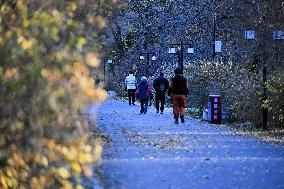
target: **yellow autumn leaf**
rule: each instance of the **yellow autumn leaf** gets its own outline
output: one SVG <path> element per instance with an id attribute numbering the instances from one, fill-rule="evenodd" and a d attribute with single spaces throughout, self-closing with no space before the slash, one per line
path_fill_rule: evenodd
<path id="1" fill-rule="evenodd" d="M 94 155 L 93 155 L 96 160 L 100 160 L 101 159 L 101 155 L 103 151 L 103 149 L 101 145 L 100 144 L 96 144 L 94 152 Z"/>
<path id="2" fill-rule="evenodd" d="M 96 95 L 99 99 L 103 100 L 107 99 L 108 95 L 108 94 L 104 89 L 100 88 L 96 89 Z"/>
<path id="3" fill-rule="evenodd" d="M 62 16 L 63 16 L 59 11 L 55 9 L 55 10 L 52 11 L 52 15 L 57 19 L 55 20 L 61 20 Z"/>
<path id="4" fill-rule="evenodd" d="M 80 173 L 81 171 L 81 167 L 79 163 L 76 163 L 74 162 L 70 164 L 71 169 L 76 173 Z"/>
<path id="5" fill-rule="evenodd" d="M 98 55 L 97 55 L 94 53 L 89 52 L 87 55 L 87 64 L 90 66 L 94 67 L 98 67 L 99 66 L 99 62 Z"/>
<path id="6" fill-rule="evenodd" d="M 60 181 L 62 185 L 63 186 L 59 188 L 63 189 L 73 189 L 73 184 L 67 180 L 62 180 Z"/>
<path id="7" fill-rule="evenodd" d="M 1 173 L 0 175 L 0 182 L 1 186 L 5 189 L 8 189 L 8 186 L 5 178 Z"/>
<path id="8" fill-rule="evenodd" d="M 70 3 L 70 7 L 72 11 L 75 11 L 77 8 L 77 4 L 75 2 L 71 2 L 73 3 Z"/>
<path id="9" fill-rule="evenodd" d="M 45 143 L 49 150 L 50 149 L 54 149 L 54 148 L 56 145 L 55 140 L 49 139 L 50 140 L 46 140 Z"/>
<path id="10" fill-rule="evenodd" d="M 77 185 L 76 188 L 77 189 L 83 189 L 85 188 L 81 185 Z"/>
<path id="11" fill-rule="evenodd" d="M 89 145 L 86 145 L 84 148 L 84 150 L 88 153 L 90 153 L 92 149 L 93 148 Z"/>
<path id="12" fill-rule="evenodd" d="M 100 15 L 99 15 L 95 17 L 95 21 L 101 30 L 102 29 L 106 27 L 106 22 L 104 18 Z"/>
<path id="13" fill-rule="evenodd" d="M 62 168 L 58 168 L 56 171 L 57 174 L 61 177 L 66 179 L 70 177 L 70 175 L 69 171 L 65 168 L 61 167 Z"/>
<path id="14" fill-rule="evenodd" d="M 9 187 L 10 188 L 16 188 L 16 187 L 18 183 L 18 182 L 15 178 L 11 177 L 13 178 L 6 177 L 6 179 L 5 179 L 7 184 Z"/>
<path id="15" fill-rule="evenodd" d="M 13 153 L 12 156 L 12 158 L 17 165 L 17 166 L 24 167 L 25 166 L 25 162 L 22 158 L 20 154 L 16 153 Z"/>
<path id="16" fill-rule="evenodd" d="M 59 37 L 58 38 L 59 29 L 57 27 L 53 26 L 50 31 L 50 35 L 52 38 L 53 39 L 56 41 L 58 41 Z"/>
<path id="17" fill-rule="evenodd" d="M 82 166 L 82 169 L 85 176 L 90 178 L 90 176 L 91 178 L 93 174 L 91 169 L 87 166 L 85 165 L 86 166 Z"/>
<path id="18" fill-rule="evenodd" d="M 91 88 L 87 88 L 84 92 L 84 93 L 89 99 L 93 99 L 95 96 L 96 92 L 97 91 Z"/>
<path id="19" fill-rule="evenodd" d="M 48 166 L 48 159 L 47 158 L 43 156 L 41 159 L 41 164 L 46 167 Z"/>
<path id="20" fill-rule="evenodd" d="M 22 44 L 22 48 L 25 50 L 30 49 L 34 47 L 36 43 L 36 40 L 34 39 L 27 39 L 29 40 L 25 40 Z"/>
<path id="21" fill-rule="evenodd" d="M 49 73 L 50 72 L 46 69 L 42 69 L 41 71 L 41 75 L 46 78 L 48 77 Z"/>
<path id="22" fill-rule="evenodd" d="M 65 154 L 65 158 L 69 161 L 74 161 L 76 158 L 77 154 L 77 150 L 75 148 L 71 148 L 67 154 Z"/>
<path id="23" fill-rule="evenodd" d="M 41 175 L 39 179 L 39 185 L 41 186 L 45 185 L 48 181 L 46 177 L 42 175 Z"/>
<path id="24" fill-rule="evenodd" d="M 39 181 L 37 177 L 33 177 L 31 180 L 30 186 L 32 187 L 30 188 L 35 188 L 39 185 Z"/>
<path id="25" fill-rule="evenodd" d="M 6 170 L 6 174 L 8 177 L 12 177 L 13 175 L 12 169 L 11 168 L 7 168 Z"/>
<path id="26" fill-rule="evenodd" d="M 30 21 L 28 19 L 24 19 L 23 24 L 23 25 L 26 29 L 30 24 Z"/>
<path id="27" fill-rule="evenodd" d="M 64 57 L 62 52 L 57 52 L 55 55 L 56 60 L 60 62 L 63 60 L 63 56 Z"/>
<path id="28" fill-rule="evenodd" d="M 78 49 L 79 48 L 80 49 L 84 47 L 82 46 L 85 46 L 87 42 L 85 38 L 83 37 L 79 37 L 76 45 Z"/>
<path id="29" fill-rule="evenodd" d="M 83 152 L 79 153 L 79 156 L 78 161 L 82 164 L 90 163 L 94 161 L 94 160 L 91 154 L 85 153 L 81 153 Z"/>

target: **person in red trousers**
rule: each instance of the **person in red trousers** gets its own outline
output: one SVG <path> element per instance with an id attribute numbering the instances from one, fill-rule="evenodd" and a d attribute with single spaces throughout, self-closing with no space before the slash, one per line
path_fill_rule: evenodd
<path id="1" fill-rule="evenodd" d="M 173 111 L 175 123 L 178 124 L 178 118 L 180 117 L 182 123 L 186 122 L 185 121 L 185 114 L 186 102 L 186 98 L 188 94 L 188 86 L 187 79 L 183 76 L 180 68 L 176 68 L 174 72 L 176 74 L 175 75 L 171 80 L 169 86 L 169 92 L 168 92 L 171 97 L 173 101 Z"/>

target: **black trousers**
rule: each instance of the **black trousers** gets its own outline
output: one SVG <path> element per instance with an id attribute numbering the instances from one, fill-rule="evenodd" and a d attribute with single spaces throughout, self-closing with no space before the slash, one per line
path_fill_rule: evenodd
<path id="1" fill-rule="evenodd" d="M 156 104 L 156 109 L 158 112 L 160 108 L 161 111 L 164 111 L 165 99 L 165 93 L 157 93 L 156 96 L 155 100 L 156 102 L 155 106 Z M 161 103 L 161 107 L 160 105 Z"/>
<path id="2" fill-rule="evenodd" d="M 128 95 L 129 105 L 130 105 L 135 103 L 135 91 L 137 90 L 133 89 L 128 89 Z"/>
<path id="3" fill-rule="evenodd" d="M 140 103 L 141 107 L 140 111 L 141 115 L 142 113 L 146 114 L 147 113 L 148 105 L 148 99 L 140 99 Z"/>

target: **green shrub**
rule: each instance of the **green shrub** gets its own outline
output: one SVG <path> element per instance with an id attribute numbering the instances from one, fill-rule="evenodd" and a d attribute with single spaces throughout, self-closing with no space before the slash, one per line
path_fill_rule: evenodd
<path id="1" fill-rule="evenodd" d="M 228 112 L 228 121 L 233 122 L 241 122 L 251 120 L 256 126 L 260 125 L 261 107 L 260 101 L 261 81 L 261 74 L 249 72 L 247 68 L 243 66 L 230 63 L 217 65 L 210 62 L 204 62 L 200 63 L 197 63 L 186 66 L 185 72 L 185 76 L 189 78 L 189 107 L 198 107 L 202 110 L 202 107 L 207 107 L 208 99 L 208 95 L 211 93 L 220 93 L 222 96 L 222 105 Z"/>
<path id="2" fill-rule="evenodd" d="M 192 117 L 199 118 L 200 118 L 201 114 L 201 109 L 196 108 L 192 107 L 193 108 L 186 108 L 186 114 Z"/>
<path id="3" fill-rule="evenodd" d="M 278 70 L 278 71 L 273 73 L 273 74 L 268 81 L 266 87 L 267 85 L 268 93 L 268 98 L 267 105 L 269 112 L 269 122 L 273 124 L 270 125 L 277 127 L 284 127 L 284 77 L 283 70 Z"/>

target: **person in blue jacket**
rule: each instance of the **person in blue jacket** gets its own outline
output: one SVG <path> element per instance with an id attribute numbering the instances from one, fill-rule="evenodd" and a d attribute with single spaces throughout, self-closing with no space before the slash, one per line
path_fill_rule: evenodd
<path id="1" fill-rule="evenodd" d="M 145 114 L 147 113 L 148 103 L 149 96 L 152 92 L 151 88 L 148 82 L 147 83 L 147 79 L 144 75 L 142 78 L 141 76 L 141 81 L 138 85 L 137 89 L 136 90 L 136 95 L 139 97 L 140 101 L 141 108 L 140 110 L 140 114 Z"/>

